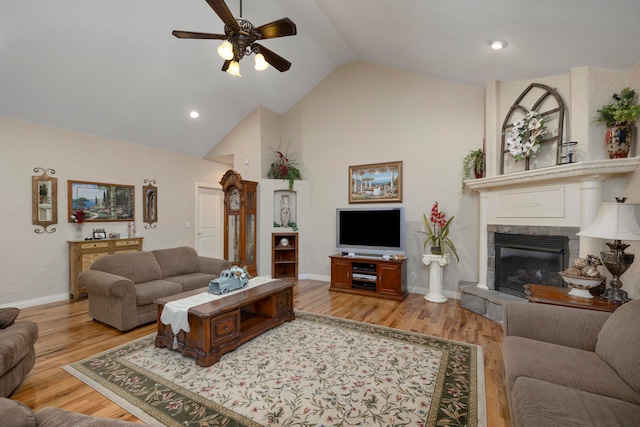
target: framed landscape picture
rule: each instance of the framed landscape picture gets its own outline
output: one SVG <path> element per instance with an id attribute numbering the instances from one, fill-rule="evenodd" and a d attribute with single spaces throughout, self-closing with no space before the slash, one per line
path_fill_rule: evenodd
<path id="1" fill-rule="evenodd" d="M 402 161 L 393 162 L 361 165 L 353 166 L 349 166 L 349 203 L 361 203 L 402 202 Z"/>
<path id="2" fill-rule="evenodd" d="M 134 201 L 135 186 L 92 182 L 74 181 L 68 180 L 68 221 L 73 222 L 70 216 L 79 210 L 85 211 L 84 222 L 131 221 L 135 218 Z"/>

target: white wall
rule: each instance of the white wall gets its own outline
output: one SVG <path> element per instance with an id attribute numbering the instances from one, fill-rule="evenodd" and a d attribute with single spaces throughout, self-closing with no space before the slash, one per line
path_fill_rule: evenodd
<path id="1" fill-rule="evenodd" d="M 422 215 L 429 212 L 435 200 L 448 216 L 455 215 L 450 235 L 461 257 L 461 263 L 452 262 L 444 272 L 445 291 L 452 295 L 457 291 L 459 280 L 477 278 L 478 200 L 471 192 L 461 196 L 461 161 L 469 150 L 481 148 L 484 134 L 484 90 L 371 64 L 356 62 L 338 68 L 283 116 L 282 139 L 296 141 L 301 147 L 297 155 L 304 178 L 310 181 L 311 208 L 309 237 L 311 244 L 308 256 L 311 275 L 330 277 L 329 255 L 335 253 L 335 208 L 348 206 L 349 166 L 392 161 L 403 161 L 403 200 L 401 205 L 406 207 L 408 269 L 410 278 L 409 287 L 411 292 L 426 293 L 428 280 L 428 268 L 422 264 L 423 238 L 416 232 L 422 229 Z"/>
<path id="2" fill-rule="evenodd" d="M 0 192 L 2 199 L 0 206 L 0 233 L 3 239 L 3 249 L 0 258 L 0 306 L 12 305 L 27 306 L 68 298 L 68 240 L 73 240 L 75 236 L 72 224 L 67 222 L 67 180 L 135 185 L 135 216 L 138 236 L 144 237 L 143 249 L 148 250 L 182 245 L 195 246 L 195 213 L 194 182 L 209 183 L 217 186 L 228 166 L 171 152 L 0 117 Z M 53 168 L 58 181 L 58 222 L 55 233 L 36 234 L 31 223 L 31 179 L 34 167 Z M 158 190 L 158 221 L 156 229 L 145 229 L 142 220 L 142 188 L 145 179 L 155 179 Z M 93 228 L 105 228 L 107 232 L 126 232 L 126 222 L 86 223 L 84 227 L 85 237 L 89 237 Z"/>

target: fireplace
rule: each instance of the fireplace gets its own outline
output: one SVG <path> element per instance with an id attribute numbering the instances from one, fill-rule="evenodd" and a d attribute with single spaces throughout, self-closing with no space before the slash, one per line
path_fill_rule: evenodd
<path id="1" fill-rule="evenodd" d="M 537 284 L 560 287 L 566 287 L 559 273 L 569 266 L 569 238 L 565 236 L 520 234 L 496 233 L 495 238 L 495 287 L 497 291 L 521 297 L 525 297 L 524 284 Z"/>

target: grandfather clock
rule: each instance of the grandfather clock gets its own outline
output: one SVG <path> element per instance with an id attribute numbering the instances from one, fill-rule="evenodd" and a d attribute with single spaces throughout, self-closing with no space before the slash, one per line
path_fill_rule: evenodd
<path id="1" fill-rule="evenodd" d="M 252 276 L 257 276 L 256 248 L 257 198 L 257 182 L 243 180 L 240 174 L 233 170 L 228 170 L 220 182 L 225 195 L 224 204 L 224 258 L 241 267 L 247 267 L 248 273 Z"/>

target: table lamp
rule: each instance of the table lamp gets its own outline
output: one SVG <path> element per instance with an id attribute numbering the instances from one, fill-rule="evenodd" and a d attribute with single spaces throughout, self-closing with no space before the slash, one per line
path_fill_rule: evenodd
<path id="1" fill-rule="evenodd" d="M 606 289 L 602 297 L 614 302 L 621 303 L 629 301 L 627 292 L 621 289 L 623 285 L 620 276 L 625 273 L 634 261 L 634 255 L 623 252 L 630 245 L 621 243 L 622 240 L 633 241 L 640 241 L 640 204 L 631 203 L 625 204 L 626 198 L 616 198 L 617 203 L 602 203 L 595 221 L 587 228 L 576 235 L 594 238 L 613 239 L 614 243 L 606 243 L 610 250 L 601 252 L 601 260 L 612 276 L 610 283 L 611 288 Z"/>

